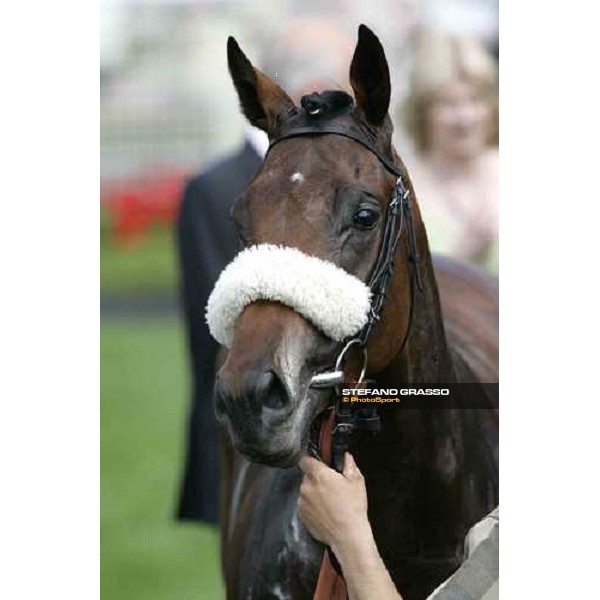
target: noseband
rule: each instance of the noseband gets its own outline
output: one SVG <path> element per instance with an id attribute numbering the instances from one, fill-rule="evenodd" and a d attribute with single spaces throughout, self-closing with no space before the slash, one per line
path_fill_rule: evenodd
<path id="1" fill-rule="evenodd" d="M 276 145 L 284 140 L 304 136 L 327 135 L 338 135 L 355 141 L 374 154 L 386 170 L 396 177 L 396 183 L 388 207 L 382 240 L 376 261 L 368 281 L 368 285 L 372 293 L 372 301 L 366 324 L 356 335 L 347 340 L 337 359 L 335 369 L 312 376 L 311 387 L 320 388 L 336 387 L 342 383 L 344 378 L 342 367 L 343 359 L 352 346 L 357 346 L 363 351 L 363 366 L 367 361 L 367 346 L 369 338 L 383 311 L 390 282 L 393 274 L 395 252 L 403 230 L 406 226 L 408 238 L 408 256 L 411 274 L 410 279 L 410 302 L 407 328 L 401 344 L 399 354 L 403 351 L 410 334 L 415 298 L 415 287 L 422 291 L 422 281 L 420 271 L 420 259 L 417 247 L 411 196 L 404 183 L 404 174 L 396 165 L 364 137 L 349 129 L 332 125 L 315 125 L 309 126 L 300 126 L 288 130 L 272 140 L 269 146 L 268 152 Z M 363 380 L 366 373 L 365 365 L 359 379 L 359 383 Z"/>

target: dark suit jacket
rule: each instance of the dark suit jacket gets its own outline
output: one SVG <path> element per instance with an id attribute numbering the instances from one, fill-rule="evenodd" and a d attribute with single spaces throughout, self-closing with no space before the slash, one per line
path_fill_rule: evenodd
<path id="1" fill-rule="evenodd" d="M 221 271 L 236 255 L 239 245 L 230 217 L 230 210 L 234 200 L 245 188 L 263 161 L 247 141 L 238 153 L 216 164 L 204 173 L 191 179 L 185 189 L 177 225 L 177 236 L 181 274 L 181 294 L 192 369 L 192 405 L 189 419 L 187 453 L 177 515 L 179 519 L 218 523 L 219 491 L 219 472 L 216 422 L 213 403 L 215 363 L 218 345 L 210 335 L 204 317 L 206 302 Z"/>

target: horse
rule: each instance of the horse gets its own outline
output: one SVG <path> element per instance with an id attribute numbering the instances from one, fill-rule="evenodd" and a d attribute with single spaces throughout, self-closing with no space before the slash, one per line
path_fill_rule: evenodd
<path id="1" fill-rule="evenodd" d="M 384 227 L 397 181 L 390 171 L 400 171 L 408 195 L 417 200 L 408 172 L 392 145 L 393 126 L 388 113 L 391 87 L 389 68 L 381 42 L 372 31 L 361 24 L 349 73 L 354 97 L 336 89 L 304 96 L 299 107 L 275 81 L 255 68 L 231 36 L 227 44 L 229 70 L 246 119 L 267 133 L 273 143 L 259 171 L 232 207 L 232 217 L 243 247 L 267 245 L 290 248 L 333 264 L 362 282 L 368 281 L 383 245 Z M 341 340 L 332 339 L 290 305 L 260 297 L 246 305 L 237 317 L 215 381 L 215 412 L 232 445 L 224 444 L 224 480 L 221 529 L 223 570 L 228 599 L 312 599 L 324 550 L 309 534 L 298 519 L 297 500 L 302 477 L 297 463 L 306 450 L 316 422 L 332 403 L 333 391 L 310 386 L 314 377 L 328 368 L 340 353 Z M 402 410 L 382 406 L 380 434 L 355 433 L 349 447 L 365 478 L 371 522 L 377 546 L 395 584 L 405 600 L 423 599 L 460 566 L 463 556 L 463 542 L 468 529 L 498 504 L 497 411 L 483 408 L 442 409 L 416 406 Z M 394 388 L 402 385 L 457 384 L 468 382 L 498 383 L 498 289 L 495 281 L 477 269 L 447 258 L 433 259 L 417 201 L 413 201 L 413 241 L 403 234 L 393 248 L 393 266 L 384 304 L 368 340 L 367 376 L 376 388 Z M 361 356 L 352 352 L 344 370 L 356 370 Z M 418 287 L 415 291 L 415 255 L 418 259 Z M 304 128 L 306 135 L 284 135 Z M 320 134 L 306 128 L 322 127 Z"/>

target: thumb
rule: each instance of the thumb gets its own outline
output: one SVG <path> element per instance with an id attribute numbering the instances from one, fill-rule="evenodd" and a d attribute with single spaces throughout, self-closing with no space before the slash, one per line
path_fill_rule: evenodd
<path id="1" fill-rule="evenodd" d="M 306 475 L 312 476 L 318 472 L 323 469 L 328 469 L 328 467 L 316 459 L 306 454 L 300 459 L 298 465 L 302 472 Z"/>
<path id="2" fill-rule="evenodd" d="M 348 452 L 346 452 L 345 455 L 343 474 L 346 478 L 360 472 L 358 468 L 352 455 Z"/>

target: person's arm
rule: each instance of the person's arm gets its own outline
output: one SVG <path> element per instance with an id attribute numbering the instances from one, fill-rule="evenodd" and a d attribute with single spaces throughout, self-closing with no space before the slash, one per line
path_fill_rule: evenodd
<path id="1" fill-rule="evenodd" d="M 306 456 L 301 459 L 300 466 L 305 475 L 300 490 L 298 505 L 300 519 L 314 538 L 331 547 L 342 568 L 350 600 L 365 600 L 375 598 L 382 600 L 402 600 L 379 554 L 367 515 L 367 497 L 364 479 L 352 456 L 346 452 L 343 474 L 338 473 L 312 457 Z"/>

